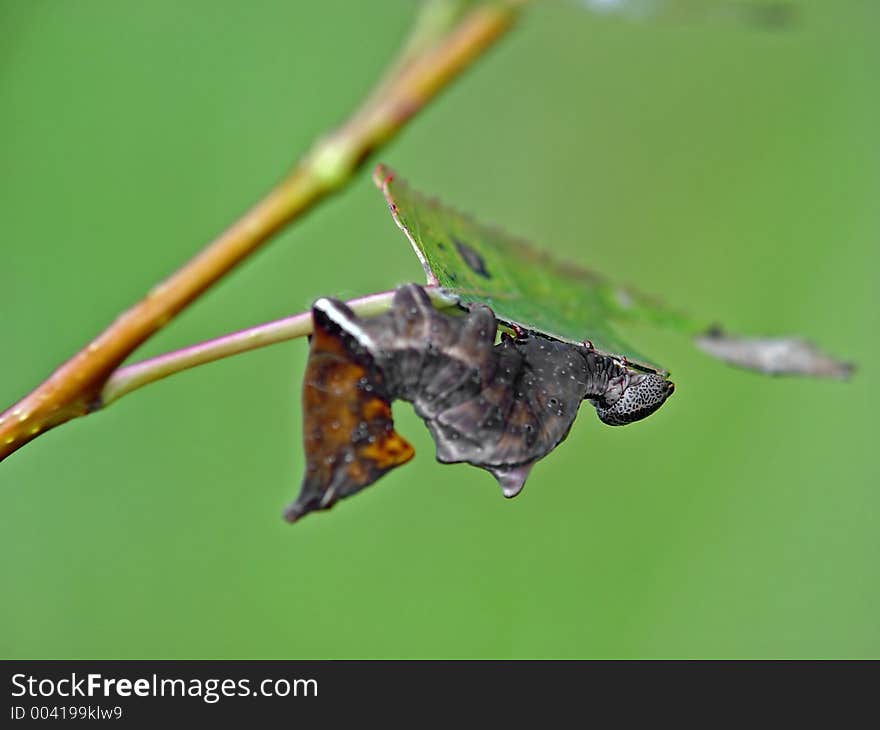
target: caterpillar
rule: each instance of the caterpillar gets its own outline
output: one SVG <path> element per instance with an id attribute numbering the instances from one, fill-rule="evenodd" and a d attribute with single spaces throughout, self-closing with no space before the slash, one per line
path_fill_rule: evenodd
<path id="1" fill-rule="evenodd" d="M 408 400 L 425 423 L 436 445 L 436 459 L 442 463 L 468 463 L 487 470 L 496 478 L 506 498 L 520 493 L 533 465 L 566 439 L 582 400 L 589 400 L 604 423 L 617 426 L 640 420 L 659 409 L 675 388 L 662 374 L 639 370 L 620 358 L 531 331 L 516 331 L 515 336 L 505 335 L 497 342 L 498 321 L 489 306 L 476 304 L 460 316 L 437 311 L 420 285 L 408 284 L 396 289 L 388 312 L 361 319 L 339 299 L 319 298 L 312 307 L 314 329 L 303 384 L 303 442 L 307 462 L 299 496 L 285 511 L 285 518 L 292 523 L 311 511 L 328 509 L 341 499 L 354 494 L 413 457 L 413 447 L 395 431 L 390 406 L 395 399 Z"/>

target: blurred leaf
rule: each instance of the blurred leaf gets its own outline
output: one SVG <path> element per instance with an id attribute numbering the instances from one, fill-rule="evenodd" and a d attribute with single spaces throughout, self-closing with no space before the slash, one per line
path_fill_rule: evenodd
<path id="1" fill-rule="evenodd" d="M 696 345 L 704 352 L 733 365 L 771 375 L 795 374 L 846 379 L 854 371 L 854 365 L 830 357 L 819 350 L 811 343 L 798 338 L 751 338 L 728 335 L 716 330 L 711 330 L 695 338 Z"/>
<path id="2" fill-rule="evenodd" d="M 812 345 L 797 338 L 751 338 L 728 335 L 682 313 L 645 294 L 614 284 L 604 277 L 570 262 L 564 262 L 498 229 L 483 224 L 435 199 L 414 190 L 385 166 L 378 165 L 373 180 L 383 192 L 395 222 L 407 236 L 423 266 L 429 284 L 442 287 L 457 295 L 463 304 L 479 302 L 490 306 L 503 324 L 540 332 L 564 341 L 577 342 L 589 340 L 596 349 L 658 370 L 628 342 L 623 333 L 626 323 L 649 324 L 692 336 L 702 351 L 724 362 L 763 373 L 847 378 L 854 366 L 826 355 Z"/>
<path id="3" fill-rule="evenodd" d="M 499 0 L 422 0 L 418 9 L 408 36 L 398 55 L 395 63 L 386 73 L 383 83 L 389 83 L 417 57 L 430 49 L 447 35 L 467 15 L 480 7 L 490 4 L 498 4 Z M 374 93 L 374 98 L 380 96 L 381 84 Z"/>
<path id="4" fill-rule="evenodd" d="M 406 51 L 415 54 L 429 47 L 442 37 L 450 30 L 469 12 L 481 5 L 486 5 L 485 0 L 422 0 L 414 25 L 407 43 Z"/>
<path id="5" fill-rule="evenodd" d="M 776 32 L 790 30 L 798 24 L 802 8 L 789 0 L 575 0 L 576 4 L 596 14 L 624 18 L 631 21 L 669 24 L 700 25 L 717 25 Z"/>

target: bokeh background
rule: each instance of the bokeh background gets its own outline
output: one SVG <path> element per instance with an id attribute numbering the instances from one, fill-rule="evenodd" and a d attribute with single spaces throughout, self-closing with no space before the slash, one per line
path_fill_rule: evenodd
<path id="1" fill-rule="evenodd" d="M 877 657 L 880 653 L 877 412 L 880 125 L 878 6 L 872 2 L 752 2 L 620 4 L 562 1 L 537 3 L 514 32 L 409 126 L 379 157 L 417 185 L 472 213 L 740 332 L 804 335 L 861 366 L 851 383 L 773 379 L 727 368 L 696 351 L 683 337 L 645 330 L 632 336 L 638 346 L 673 371 L 677 394 L 656 416 L 625 429 L 605 428 L 586 407 L 568 440 L 535 470 L 521 498 L 506 502 L 488 474 L 467 466 L 438 466 L 426 431 L 404 403 L 396 409 L 399 430 L 416 445 L 417 459 L 362 494 L 292 527 L 281 522 L 281 509 L 297 492 L 302 469 L 299 393 L 307 343 L 286 343 L 184 373 L 125 398 L 106 412 L 66 425 L 32 443 L 0 466 L 0 656 L 9 658 L 670 657 Z M 352 109 L 393 54 L 414 14 L 412 2 L 152 0 L 148 2 L 0 0 L 0 401 L 14 401 L 259 197 L 312 141 Z M 288 230 L 137 353 L 154 354 L 304 309 L 318 295 L 354 296 L 422 278 L 421 270 L 364 171 L 352 186 Z"/>

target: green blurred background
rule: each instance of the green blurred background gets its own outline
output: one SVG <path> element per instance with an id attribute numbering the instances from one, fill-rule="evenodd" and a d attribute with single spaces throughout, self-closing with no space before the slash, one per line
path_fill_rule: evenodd
<path id="1" fill-rule="evenodd" d="M 591 10 L 574 1 L 537 3 L 514 32 L 410 125 L 379 157 L 428 192 L 583 263 L 741 332 L 804 335 L 861 366 L 852 383 L 772 379 L 728 368 L 700 354 L 682 337 L 644 330 L 632 339 L 673 373 L 677 394 L 656 416 L 626 429 L 605 428 L 586 407 L 567 442 L 536 468 L 521 498 L 505 501 L 488 473 L 465 466 L 438 466 L 427 432 L 406 405 L 396 408 L 399 430 L 417 446 L 417 460 L 351 500 L 291 527 L 280 520 L 281 508 L 296 495 L 302 468 L 299 393 L 307 343 L 287 343 L 187 372 L 138 392 L 104 412 L 50 432 L 0 465 L 0 656 L 7 658 L 668 657 L 880 657 L 877 412 L 880 145 L 878 6 L 869 0 L 789 5 L 782 24 L 746 21 L 751 3 L 725 2 L 647 17 Z M 151 0 L 147 2 L 0 0 L 1 401 L 11 403 L 258 198 L 314 139 L 352 109 L 393 54 L 414 14 L 412 2 Z M 283 234 L 137 353 L 154 354 L 304 309 L 318 295 L 354 296 L 422 278 L 421 269 L 364 171 L 353 185 Z"/>

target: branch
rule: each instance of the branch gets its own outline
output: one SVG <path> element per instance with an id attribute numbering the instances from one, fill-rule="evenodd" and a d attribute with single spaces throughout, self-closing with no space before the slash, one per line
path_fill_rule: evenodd
<path id="1" fill-rule="evenodd" d="M 425 20 L 416 23 L 417 40 L 406 44 L 401 59 L 392 63 L 389 71 L 363 105 L 344 125 L 317 142 L 286 178 L 223 233 L 175 273 L 152 289 L 144 299 L 123 313 L 95 339 L 56 370 L 30 394 L 0 414 L 0 461 L 46 430 L 101 407 L 101 391 L 109 377 L 134 350 L 292 220 L 309 210 L 313 205 L 348 182 L 372 152 L 395 135 L 407 121 L 512 26 L 519 3 L 512 1 L 482 5 L 460 17 L 452 28 L 435 38 L 427 32 Z M 437 3 L 428 3 L 425 12 L 435 12 Z"/>
<path id="2" fill-rule="evenodd" d="M 144 386 L 185 370 L 234 355 L 311 334 L 313 327 L 311 312 L 304 312 L 289 317 L 259 325 L 185 348 L 154 357 L 119 369 L 108 379 L 93 410 L 106 407 L 120 398 Z M 393 290 L 349 300 L 347 304 L 358 316 L 373 316 L 388 310 L 394 294 Z M 459 300 L 438 287 L 425 287 L 425 291 L 438 309 L 454 307 Z"/>

